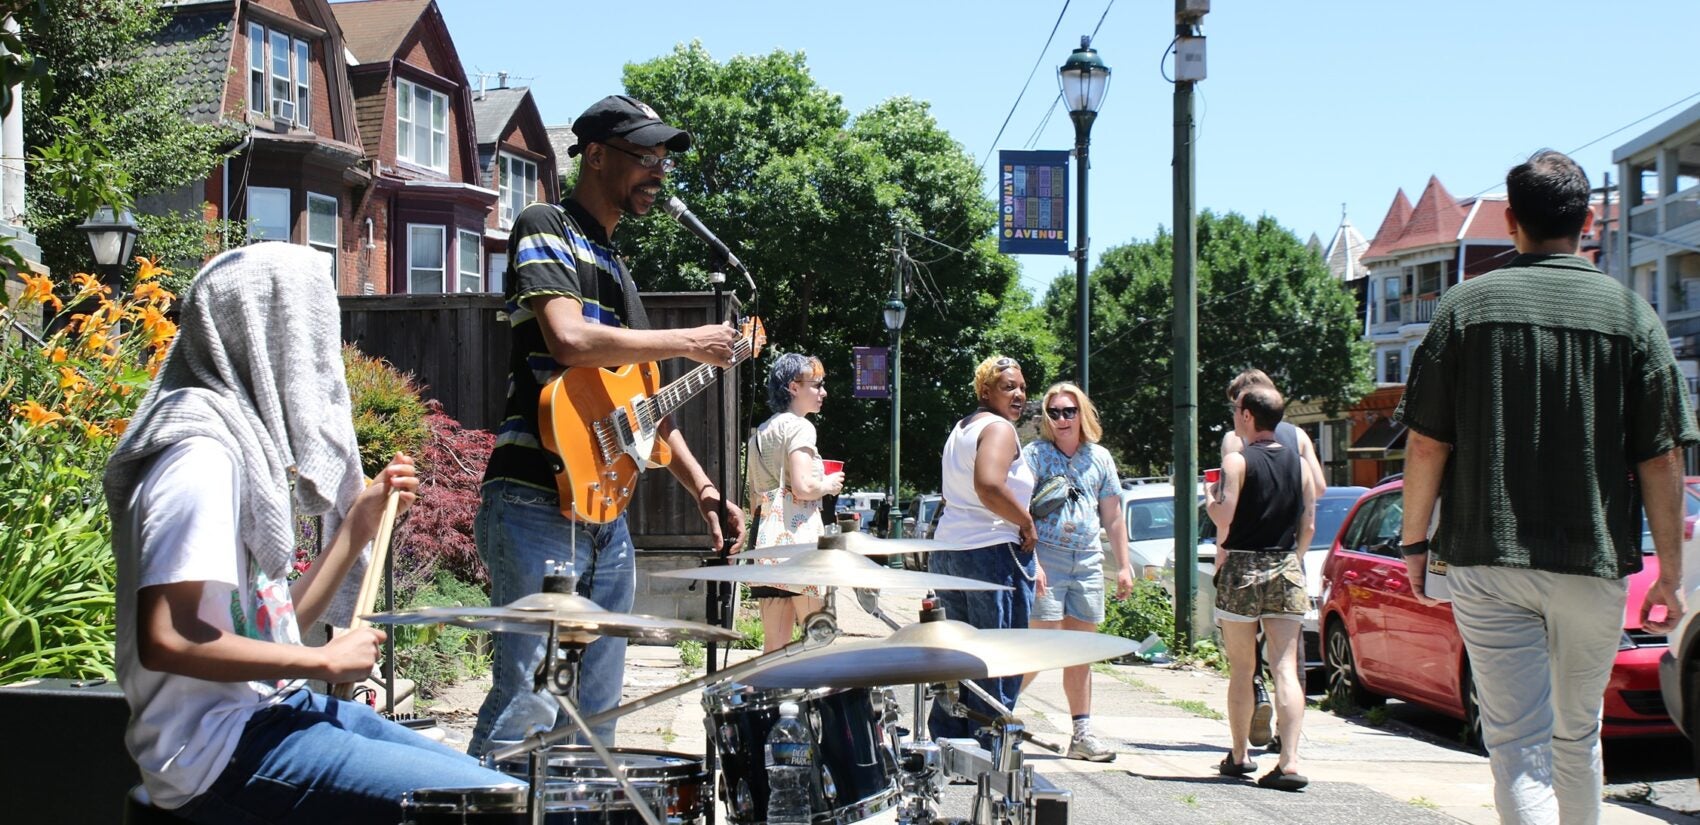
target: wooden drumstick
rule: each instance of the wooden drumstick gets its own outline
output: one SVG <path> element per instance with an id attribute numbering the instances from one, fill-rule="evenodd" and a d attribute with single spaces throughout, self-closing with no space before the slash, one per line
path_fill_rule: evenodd
<path id="1" fill-rule="evenodd" d="M 347 633 L 364 627 L 368 624 L 361 614 L 371 610 L 382 578 L 393 533 L 393 528 L 398 515 L 400 489 L 393 489 L 387 494 L 384 510 L 372 546 L 372 552 L 358 591 L 354 616 L 349 625 Z M 356 683 L 350 682 L 332 686 L 330 694 L 345 699 L 351 698 Z"/>

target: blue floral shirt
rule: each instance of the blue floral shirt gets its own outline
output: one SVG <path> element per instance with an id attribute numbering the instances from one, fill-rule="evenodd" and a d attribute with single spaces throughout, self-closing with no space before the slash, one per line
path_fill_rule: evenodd
<path id="1" fill-rule="evenodd" d="M 1080 492 L 1050 515 L 1037 521 L 1038 543 L 1052 547 L 1071 550 L 1097 549 L 1100 529 L 1099 502 L 1106 497 L 1119 497 L 1119 475 L 1113 459 L 1106 449 L 1097 444 L 1083 444 L 1073 457 L 1066 456 L 1049 441 L 1037 439 L 1023 447 L 1024 457 L 1034 473 L 1036 484 L 1042 485 L 1053 476 L 1062 475 L 1069 479 L 1075 490 Z"/>

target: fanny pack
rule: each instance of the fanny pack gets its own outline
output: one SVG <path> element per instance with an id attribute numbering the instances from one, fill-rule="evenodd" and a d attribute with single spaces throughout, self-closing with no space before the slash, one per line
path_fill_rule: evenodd
<path id="1" fill-rule="evenodd" d="M 1030 502 L 1029 511 L 1035 519 L 1044 518 L 1053 514 L 1069 501 L 1074 499 L 1078 494 L 1070 479 L 1065 475 L 1059 474 L 1048 478 L 1035 489 Z"/>

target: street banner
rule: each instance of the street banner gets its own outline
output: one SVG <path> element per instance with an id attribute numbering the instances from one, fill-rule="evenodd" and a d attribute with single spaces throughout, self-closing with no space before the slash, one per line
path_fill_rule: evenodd
<path id="1" fill-rule="evenodd" d="M 853 347 L 854 367 L 854 376 L 853 397 L 881 399 L 889 397 L 888 378 L 888 347 L 878 346 L 874 347 Z"/>
<path id="2" fill-rule="evenodd" d="M 1067 230 L 1068 206 L 1068 172 L 1070 152 L 1065 150 L 1021 151 L 999 150 L 1000 186 L 999 251 L 1006 254 L 1038 254 L 1069 255 Z"/>

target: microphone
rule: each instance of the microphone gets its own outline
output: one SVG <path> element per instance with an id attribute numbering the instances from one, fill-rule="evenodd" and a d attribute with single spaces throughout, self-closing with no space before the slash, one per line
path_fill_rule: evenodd
<path id="1" fill-rule="evenodd" d="M 695 216 L 677 196 L 668 199 L 662 207 L 665 212 L 702 241 L 709 245 L 713 253 L 729 269 L 749 276 L 743 265 L 725 244 Z"/>

